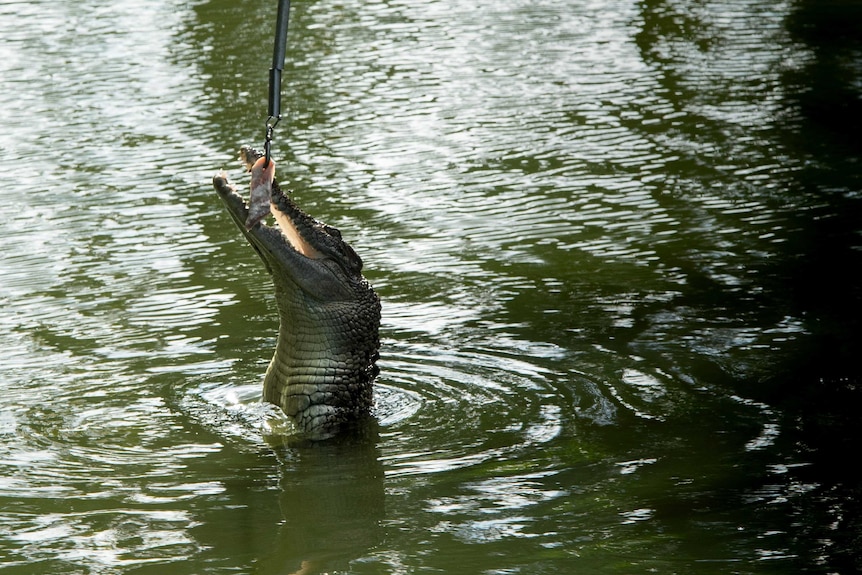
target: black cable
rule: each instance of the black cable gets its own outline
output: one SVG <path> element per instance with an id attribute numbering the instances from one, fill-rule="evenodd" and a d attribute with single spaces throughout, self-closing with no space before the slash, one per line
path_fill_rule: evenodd
<path id="1" fill-rule="evenodd" d="M 264 147 L 265 153 L 265 161 L 264 166 L 268 166 L 271 156 L 271 143 L 274 129 L 281 117 L 281 79 L 285 57 L 290 5 L 290 0 L 279 0 L 273 54 L 272 66 L 269 71 L 268 116 L 266 123 L 266 130 Z"/>

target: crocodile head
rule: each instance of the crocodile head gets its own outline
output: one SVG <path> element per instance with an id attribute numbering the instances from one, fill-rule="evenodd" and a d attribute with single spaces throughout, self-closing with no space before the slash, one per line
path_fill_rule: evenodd
<path id="1" fill-rule="evenodd" d="M 300 430 L 311 437 L 324 437 L 334 434 L 339 428 L 368 414 L 372 401 L 372 382 L 377 373 L 376 361 L 378 357 L 380 312 L 379 298 L 362 275 L 362 260 L 342 238 L 338 229 L 319 222 L 301 210 L 273 180 L 270 208 L 274 217 L 274 225 L 267 225 L 265 220 L 246 228 L 249 206 L 223 172 L 214 176 L 213 185 L 235 224 L 260 257 L 273 279 L 280 323 L 275 353 L 265 375 L 263 395 L 264 399 L 281 407 L 295 422 Z M 245 147 L 240 156 L 248 168 L 261 154 Z"/>

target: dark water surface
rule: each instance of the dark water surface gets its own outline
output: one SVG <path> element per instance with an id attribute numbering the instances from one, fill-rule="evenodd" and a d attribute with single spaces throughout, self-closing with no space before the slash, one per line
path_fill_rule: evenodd
<path id="1" fill-rule="evenodd" d="M 309 213 L 339 228 L 365 260 L 367 275 L 383 298 L 381 375 L 376 390 L 378 427 L 366 435 L 309 446 L 289 446 L 276 411 L 256 401 L 278 327 L 269 278 L 222 209 L 208 181 L 223 166 L 241 180 L 235 149 L 262 141 L 275 7 L 274 1 L 0 2 L 0 166 L 5 181 L 0 226 L 0 572 L 25 574 L 420 573 L 641 573 L 720 574 L 855 573 L 862 569 L 862 488 L 854 470 L 860 451 L 860 344 L 862 244 L 862 29 L 862 10 L 848 2 L 628 0 L 500 2 L 402 0 L 293 2 L 284 85 L 285 118 L 275 131 L 279 174 Z"/>

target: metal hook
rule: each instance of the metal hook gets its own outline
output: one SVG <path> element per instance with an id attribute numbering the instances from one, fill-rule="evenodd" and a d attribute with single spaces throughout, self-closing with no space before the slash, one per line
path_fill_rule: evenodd
<path id="1" fill-rule="evenodd" d="M 281 116 L 273 118 L 271 115 L 267 120 L 265 126 L 266 131 L 264 144 L 265 158 L 264 168 L 268 167 L 271 159 L 271 145 L 275 127 L 278 123 Z"/>

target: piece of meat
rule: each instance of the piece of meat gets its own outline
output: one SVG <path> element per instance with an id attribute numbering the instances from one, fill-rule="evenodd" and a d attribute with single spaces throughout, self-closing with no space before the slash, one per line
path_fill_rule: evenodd
<path id="1" fill-rule="evenodd" d="M 249 200 L 249 212 L 245 224 L 248 231 L 261 221 L 269 214 L 271 209 L 270 204 L 271 193 L 275 172 L 275 163 L 271 158 L 267 164 L 266 158 L 260 157 L 251 167 L 250 195 Z"/>

